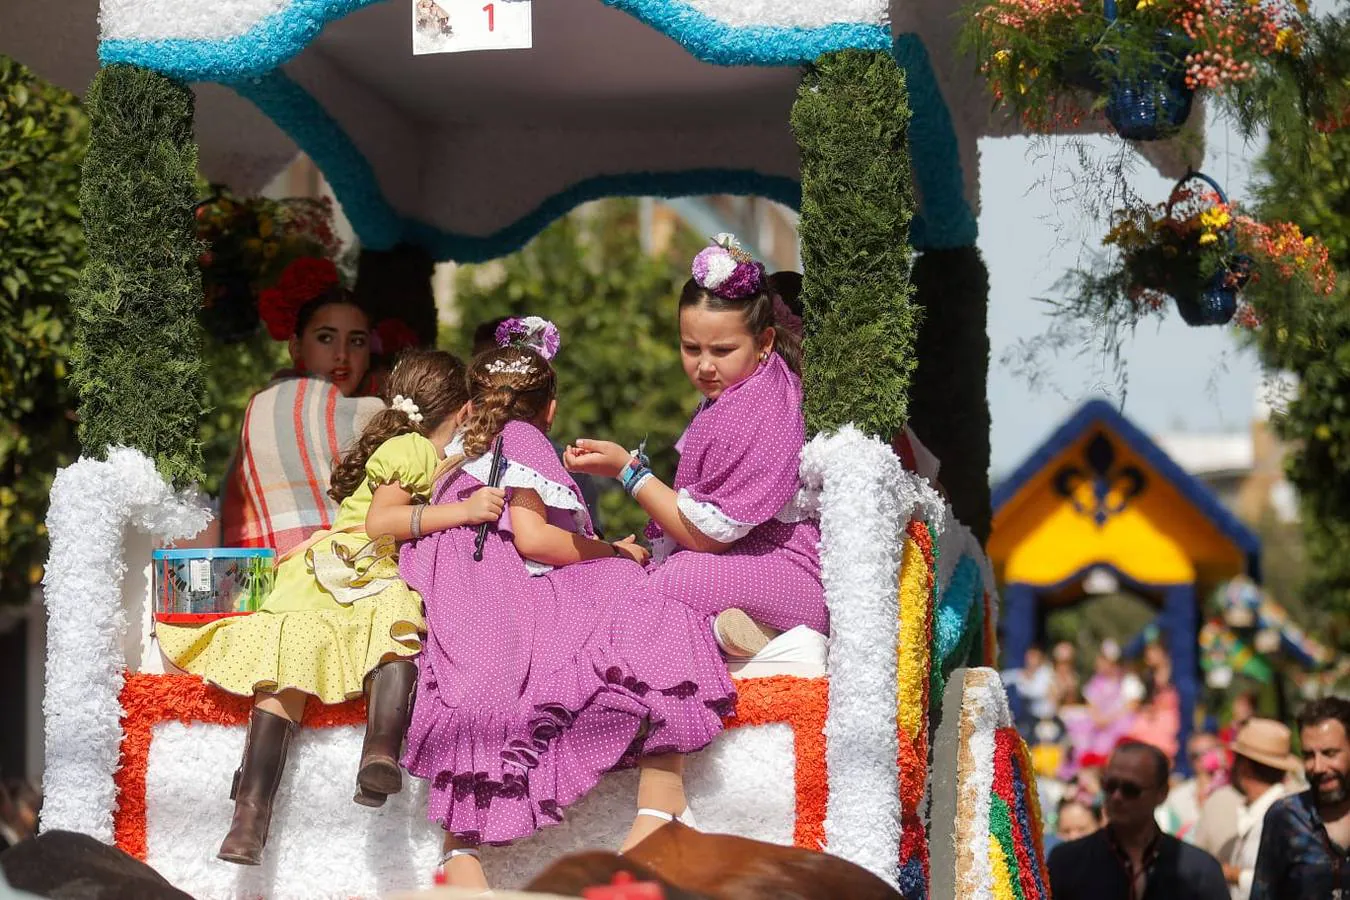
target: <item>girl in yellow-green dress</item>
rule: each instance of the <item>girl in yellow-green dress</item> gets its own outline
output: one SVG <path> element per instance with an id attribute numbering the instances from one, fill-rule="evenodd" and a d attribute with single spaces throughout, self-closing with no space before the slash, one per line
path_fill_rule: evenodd
<path id="1" fill-rule="evenodd" d="M 483 488 L 461 502 L 427 505 L 437 472 L 467 400 L 464 365 L 450 353 L 417 350 L 400 358 L 386 384 L 386 409 L 372 418 L 355 446 L 334 470 L 330 495 L 341 504 L 332 532 L 322 532 L 280 559 L 274 587 L 257 612 L 196 627 L 157 625 L 157 636 L 163 652 L 175 665 L 229 692 L 255 698 L 241 766 L 233 776 L 234 821 L 218 855 L 224 861 L 258 865 L 267 837 L 273 802 L 291 740 L 309 697 L 331 705 L 366 694 L 368 715 L 355 801 L 378 807 L 403 784 L 398 758 L 408 721 L 416 663 L 425 630 L 421 598 L 398 577 L 397 542 L 454 527 L 498 520 L 505 500 L 501 489 Z"/>

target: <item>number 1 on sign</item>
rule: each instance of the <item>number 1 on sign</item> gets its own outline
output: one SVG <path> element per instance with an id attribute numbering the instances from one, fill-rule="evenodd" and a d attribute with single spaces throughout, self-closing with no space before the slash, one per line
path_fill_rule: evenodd
<path id="1" fill-rule="evenodd" d="M 493 32 L 495 29 L 495 3 L 489 3 L 483 7 L 482 10 L 487 13 L 488 27 L 489 32 Z"/>

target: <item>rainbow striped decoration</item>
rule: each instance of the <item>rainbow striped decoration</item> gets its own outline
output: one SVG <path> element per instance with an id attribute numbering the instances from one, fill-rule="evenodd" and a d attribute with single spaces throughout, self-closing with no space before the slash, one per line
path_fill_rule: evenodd
<path id="1" fill-rule="evenodd" d="M 922 811 L 925 791 L 928 782 L 930 693 L 933 655 L 937 541 L 930 526 L 915 518 L 908 524 L 903 548 L 899 584 L 900 624 L 897 649 L 897 703 L 896 720 L 899 743 L 899 778 L 902 822 L 900 864 L 900 890 L 908 900 L 926 897 L 929 874 L 929 856 L 925 823 Z"/>
<path id="2" fill-rule="evenodd" d="M 966 672 L 960 722 L 957 800 L 957 897 L 1004 900 L 1045 900 L 1049 899 L 1048 874 L 1044 865 L 1043 825 L 1030 757 L 1023 741 L 1012 724 L 1004 689 L 996 670 L 977 667 Z"/>

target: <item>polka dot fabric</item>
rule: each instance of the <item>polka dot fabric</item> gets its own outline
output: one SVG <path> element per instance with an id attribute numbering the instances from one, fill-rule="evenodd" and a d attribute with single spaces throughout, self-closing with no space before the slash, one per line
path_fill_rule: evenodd
<path id="1" fill-rule="evenodd" d="M 699 502 L 715 506 L 728 520 L 757 526 L 721 555 L 677 549 L 649 577 L 651 592 L 680 602 L 706 617 L 732 607 L 743 609 L 756 620 L 783 631 L 802 624 L 828 635 L 829 620 L 819 566 L 820 527 L 814 520 L 786 523 L 775 517 L 794 500 L 800 486 L 799 461 L 805 438 L 800 382 L 776 353 L 750 377 L 726 390 L 715 402 L 702 405 L 678 445 L 681 455 L 674 486 Z"/>
<path id="2" fill-rule="evenodd" d="M 257 612 L 197 626 L 156 625 L 156 636 L 162 651 L 176 666 L 234 694 L 245 695 L 294 687 L 329 705 L 362 695 L 365 676 L 389 655 L 409 657 L 420 652 L 425 628 L 421 598 L 400 581 L 374 596 L 343 606 L 317 584 L 302 553 L 287 557 L 278 568 L 274 588 Z M 372 498 L 372 485 L 396 481 L 423 495 L 429 493 L 438 458 L 435 447 L 421 435 L 405 435 L 386 441 L 367 462 L 368 480 L 340 505 L 335 529 L 363 524 Z M 370 540 L 362 531 L 332 535 L 313 545 L 316 553 L 338 543 L 357 551 Z M 398 578 L 397 564 L 383 559 L 371 572 L 376 578 Z"/>
<path id="3" fill-rule="evenodd" d="M 466 842 L 506 844 L 562 820 L 564 809 L 587 793 L 607 771 L 635 763 L 639 753 L 691 752 L 706 746 L 722 729 L 722 715 L 731 712 L 735 690 L 702 616 L 677 601 L 651 597 L 643 568 L 619 557 L 565 566 L 532 577 L 505 529 L 490 529 L 481 563 L 472 559 L 477 528 L 466 527 L 433 534 L 406 547 L 401 558 L 401 574 L 425 598 L 429 630 L 404 762 L 410 773 L 430 781 L 429 817 Z M 526 423 L 510 422 L 504 432 L 504 453 L 510 464 L 580 495 L 544 434 Z M 436 503 L 462 499 L 482 485 L 476 477 L 461 469 L 436 488 Z M 644 722 L 651 723 L 641 740 L 638 734 Z"/>

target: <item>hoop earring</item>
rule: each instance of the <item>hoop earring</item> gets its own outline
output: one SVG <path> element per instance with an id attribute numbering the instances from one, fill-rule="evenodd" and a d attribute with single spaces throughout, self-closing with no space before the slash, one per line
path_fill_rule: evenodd
<path id="1" fill-rule="evenodd" d="M 768 352 L 761 352 L 759 356 L 759 361 L 762 363 L 767 362 L 768 356 Z"/>

